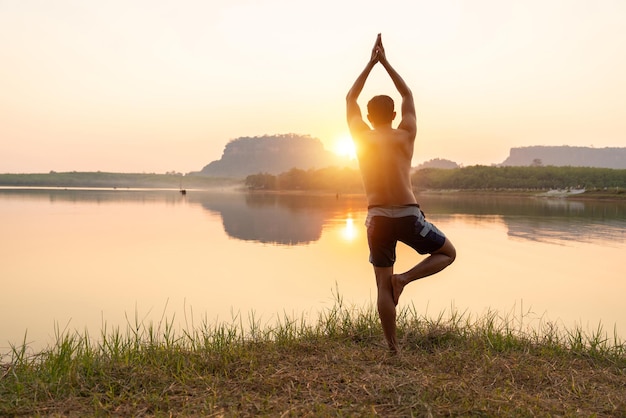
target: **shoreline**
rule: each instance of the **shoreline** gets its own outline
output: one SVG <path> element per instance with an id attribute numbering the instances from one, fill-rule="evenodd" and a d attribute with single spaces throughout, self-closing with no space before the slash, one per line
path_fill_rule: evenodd
<path id="1" fill-rule="evenodd" d="M 364 197 L 365 193 L 356 191 L 342 192 L 327 190 L 285 190 L 251 189 L 238 185 L 234 183 L 201 187 L 180 188 L 157 185 L 152 186 L 146 185 L 131 185 L 122 187 L 111 185 L 71 185 L 66 186 L 48 185 L 14 185 L 0 184 L 0 191 L 37 190 L 64 191 L 78 191 L 82 190 L 89 191 L 172 191 L 179 192 L 183 190 L 191 192 L 217 191 L 215 190 L 256 194 L 296 195 L 309 196 L 322 196 L 351 197 Z M 491 196 L 552 199 L 581 200 L 626 201 L 626 190 L 609 191 L 605 190 L 595 190 L 576 193 L 570 193 L 566 191 L 510 189 L 503 190 L 487 189 L 430 189 L 426 190 L 414 190 L 415 196 Z"/>
<path id="2" fill-rule="evenodd" d="M 527 197 L 534 198 L 555 199 L 578 200 L 585 200 L 622 201 L 626 200 L 626 191 L 609 192 L 607 191 L 586 191 L 582 193 L 565 193 L 552 195 L 548 194 L 549 190 L 535 190 L 511 189 L 503 190 L 481 189 L 463 189 L 447 190 L 443 189 L 439 190 L 433 189 L 421 191 L 415 191 L 416 195 L 462 195 L 485 196 Z"/>

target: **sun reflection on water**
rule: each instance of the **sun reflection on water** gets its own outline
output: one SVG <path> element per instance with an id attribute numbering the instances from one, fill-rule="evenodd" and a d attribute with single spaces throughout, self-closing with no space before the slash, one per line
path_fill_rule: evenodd
<path id="1" fill-rule="evenodd" d="M 354 220 L 351 214 L 348 214 L 348 216 L 345 221 L 345 226 L 342 228 L 341 233 L 342 238 L 346 240 L 346 241 L 350 241 L 354 240 L 357 236 L 357 230 L 354 224 Z"/>

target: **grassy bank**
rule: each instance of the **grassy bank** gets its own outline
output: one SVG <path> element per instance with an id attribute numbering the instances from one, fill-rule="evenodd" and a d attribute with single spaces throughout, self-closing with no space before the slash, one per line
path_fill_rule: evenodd
<path id="1" fill-rule="evenodd" d="M 129 324 L 126 330 L 103 331 L 96 340 L 81 334 L 60 334 L 55 345 L 37 354 L 30 354 L 27 346 L 14 346 L 0 369 L 0 415 L 57 416 L 167 416 L 173 415 L 218 416 L 529 416 L 626 416 L 626 346 L 614 338 L 607 338 L 601 329 L 589 336 L 580 330 L 561 331 L 548 323 L 539 331 L 524 330 L 522 318 L 507 318 L 492 312 L 475 319 L 457 312 L 431 320 L 417 314 L 412 307 L 401 309 L 398 320 L 403 349 L 402 356 L 388 356 L 374 307 L 345 308 L 339 299 L 333 308 L 320 314 L 315 323 L 287 317 L 270 327 L 262 327 L 253 319 L 244 328 L 243 321 L 216 325 L 205 322 L 188 330 L 174 331 L 173 321 L 164 320 L 158 324 Z"/>

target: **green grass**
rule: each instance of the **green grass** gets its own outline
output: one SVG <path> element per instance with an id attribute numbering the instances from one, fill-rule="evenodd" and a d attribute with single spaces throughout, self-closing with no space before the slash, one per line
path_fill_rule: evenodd
<path id="1" fill-rule="evenodd" d="M 174 327 L 174 319 L 162 318 L 157 324 L 129 321 L 125 329 L 103 329 L 98 337 L 56 330 L 56 343 L 34 355 L 25 343 L 13 346 L 0 369 L 0 416 L 173 416 L 458 416 L 626 416 L 626 347 L 616 336 L 609 338 L 600 326 L 590 334 L 578 329 L 562 331 L 549 322 L 533 330 L 525 326 L 525 314 L 503 316 L 491 311 L 477 318 L 455 310 L 432 319 L 417 314 L 415 307 L 402 308 L 398 315 L 399 335 L 403 349 L 401 356 L 388 355 L 374 306 L 348 307 L 340 299 L 313 322 L 283 314 L 274 325 L 264 325 L 251 313 L 246 324 L 241 316 L 228 323 L 188 324 L 183 330 Z"/>

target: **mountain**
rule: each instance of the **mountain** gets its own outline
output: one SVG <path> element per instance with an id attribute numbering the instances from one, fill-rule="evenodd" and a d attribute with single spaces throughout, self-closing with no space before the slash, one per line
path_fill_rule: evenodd
<path id="1" fill-rule="evenodd" d="M 422 163 L 414 169 L 434 168 L 443 169 L 455 169 L 460 167 L 458 163 L 446 159 L 436 158 Z"/>
<path id="2" fill-rule="evenodd" d="M 526 147 L 511 148 L 509 157 L 500 165 L 505 166 L 529 166 L 533 165 L 538 166 L 573 166 L 607 168 L 620 169 L 626 169 L 626 148 L 621 147 L 603 148 L 580 147 L 570 146 L 530 146 Z"/>
<path id="3" fill-rule="evenodd" d="M 341 158 L 326 150 L 320 140 L 307 135 L 287 134 L 267 136 L 247 137 L 242 137 L 232 140 L 226 145 L 220 160 L 213 161 L 207 165 L 197 174 L 208 176 L 242 178 L 252 174 L 262 173 L 277 174 L 296 168 L 307 170 L 313 168 L 322 168 L 330 166 L 341 166 L 346 164 Z"/>

